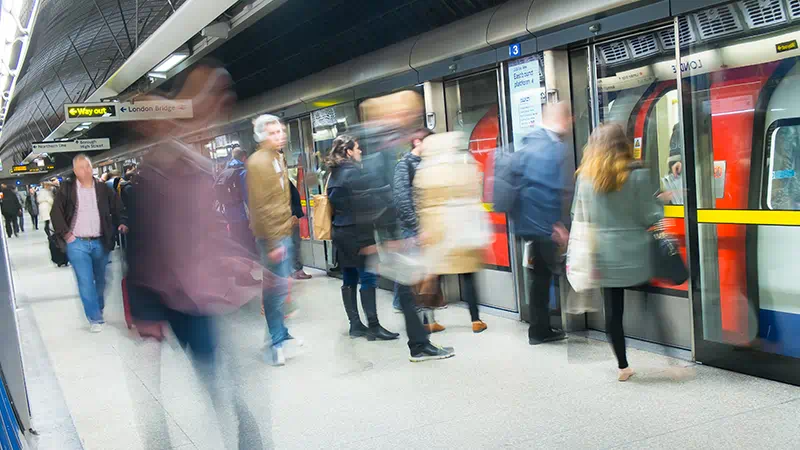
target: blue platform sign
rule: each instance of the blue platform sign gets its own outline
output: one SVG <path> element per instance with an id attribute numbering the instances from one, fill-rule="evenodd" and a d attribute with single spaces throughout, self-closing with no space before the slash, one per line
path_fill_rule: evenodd
<path id="1" fill-rule="evenodd" d="M 509 44 L 509 57 L 513 58 L 518 57 L 521 55 L 521 46 L 519 43 Z"/>

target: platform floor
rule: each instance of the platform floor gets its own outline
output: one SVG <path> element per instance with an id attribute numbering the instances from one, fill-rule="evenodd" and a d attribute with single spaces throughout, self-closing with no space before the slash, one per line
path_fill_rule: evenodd
<path id="1" fill-rule="evenodd" d="M 420 364 L 410 364 L 405 340 L 381 342 L 348 339 L 337 281 L 316 272 L 313 280 L 296 283 L 293 295 L 302 309 L 289 328 L 307 343 L 283 368 L 270 367 L 263 359 L 264 322 L 255 303 L 223 321 L 225 375 L 223 385 L 236 388 L 250 411 L 242 428 L 248 440 L 241 448 L 309 449 L 314 448 L 382 449 L 493 448 L 595 449 L 600 448 L 795 449 L 800 435 L 800 388 L 631 349 L 629 359 L 638 374 L 627 383 L 616 382 L 612 352 L 606 342 L 577 337 L 555 344 L 532 347 L 526 343 L 526 324 L 484 313 L 489 329 L 481 335 L 472 334 L 467 310 L 455 305 L 438 313 L 439 321 L 448 327 L 434 342 L 456 347 L 456 358 Z M 208 395 L 183 351 L 173 343 L 137 342 L 125 328 L 119 289 L 120 266 L 116 260 L 109 268 L 110 289 L 106 309 L 107 328 L 100 334 L 88 334 L 71 268 L 56 269 L 50 262 L 44 232 L 31 231 L 9 241 L 33 422 L 39 436 L 31 440 L 35 449 L 147 450 L 236 448 L 226 414 L 214 414 Z M 381 321 L 389 329 L 403 332 L 402 316 L 392 313 L 390 293 L 379 293 Z"/>

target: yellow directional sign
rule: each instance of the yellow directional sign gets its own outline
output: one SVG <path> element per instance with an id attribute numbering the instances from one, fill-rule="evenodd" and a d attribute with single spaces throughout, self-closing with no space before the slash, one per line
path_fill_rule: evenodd
<path id="1" fill-rule="evenodd" d="M 67 109 L 68 119 L 80 119 L 103 118 L 116 117 L 116 106 L 112 105 L 87 105 L 85 106 L 72 106 Z"/>

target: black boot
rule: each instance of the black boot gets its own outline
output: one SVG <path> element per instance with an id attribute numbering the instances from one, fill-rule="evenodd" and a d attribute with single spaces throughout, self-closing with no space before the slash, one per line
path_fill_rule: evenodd
<path id="1" fill-rule="evenodd" d="M 367 337 L 369 341 L 380 340 L 391 340 L 399 338 L 399 334 L 391 332 L 383 328 L 379 323 L 377 315 L 376 298 L 376 288 L 369 288 L 360 290 L 362 305 L 368 319 L 368 332 Z"/>
<path id="2" fill-rule="evenodd" d="M 361 323 L 358 310 L 356 292 L 352 287 L 343 286 L 341 290 L 344 307 L 350 324 L 349 336 L 353 338 L 368 336 L 368 330 L 366 326 Z"/>

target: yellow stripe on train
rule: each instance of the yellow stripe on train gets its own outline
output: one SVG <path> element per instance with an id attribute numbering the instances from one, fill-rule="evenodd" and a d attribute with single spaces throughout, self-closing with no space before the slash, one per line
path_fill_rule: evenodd
<path id="1" fill-rule="evenodd" d="M 785 226 L 800 226 L 800 211 L 782 211 L 760 210 L 736 210 L 714 209 L 703 209 L 697 211 L 698 223 L 716 224 L 714 223 L 725 224 L 760 225 Z"/>

